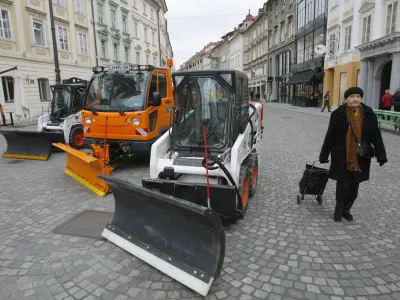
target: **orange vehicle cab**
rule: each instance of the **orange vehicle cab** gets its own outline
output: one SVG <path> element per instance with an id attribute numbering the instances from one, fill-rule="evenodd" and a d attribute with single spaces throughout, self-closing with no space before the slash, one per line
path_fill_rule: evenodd
<path id="1" fill-rule="evenodd" d="M 105 67 L 99 66 L 93 68 L 94 74 L 90 82 L 85 99 L 85 103 L 82 112 L 82 124 L 84 128 L 84 144 L 101 146 L 108 145 L 109 158 L 111 162 L 114 156 L 128 155 L 132 153 L 150 153 L 152 144 L 162 135 L 169 130 L 172 119 L 171 114 L 174 106 L 173 85 L 169 68 L 159 68 L 149 65 L 140 65 L 127 64 Z"/>

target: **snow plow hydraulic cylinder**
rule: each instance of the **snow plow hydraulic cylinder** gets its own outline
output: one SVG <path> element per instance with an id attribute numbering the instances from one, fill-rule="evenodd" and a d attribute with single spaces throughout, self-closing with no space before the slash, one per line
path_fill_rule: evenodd
<path id="1" fill-rule="evenodd" d="M 111 224 L 107 224 L 102 236 L 123 249 L 200 294 L 206 296 L 212 284 L 219 276 L 222 268 L 225 252 L 225 235 L 222 223 L 218 215 L 208 208 L 155 191 L 118 179 L 99 175 L 112 189 L 115 202 L 115 212 Z"/>
<path id="2" fill-rule="evenodd" d="M 62 133 L 45 132 L 31 131 L 1 131 L 0 133 L 4 136 L 7 142 L 7 149 L 2 156 L 8 158 L 30 159 L 35 160 L 47 160 L 51 156 L 52 148 L 52 141 L 56 142 L 65 140 Z"/>

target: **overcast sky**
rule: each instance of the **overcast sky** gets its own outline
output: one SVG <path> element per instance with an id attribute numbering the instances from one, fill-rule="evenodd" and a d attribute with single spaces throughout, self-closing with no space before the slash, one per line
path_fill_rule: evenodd
<path id="1" fill-rule="evenodd" d="M 174 54 L 174 61 L 176 69 L 184 62 L 210 42 L 215 42 L 228 32 L 232 30 L 242 22 L 250 9 L 252 15 L 255 16 L 266 0 L 166 0 L 168 11 L 166 17 L 168 21 L 168 29 Z M 198 18 L 204 16 L 215 16 L 217 17 Z"/>

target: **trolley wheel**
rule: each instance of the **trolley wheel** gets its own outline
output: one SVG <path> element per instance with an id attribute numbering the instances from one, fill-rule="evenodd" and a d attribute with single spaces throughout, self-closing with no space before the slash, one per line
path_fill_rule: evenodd
<path id="1" fill-rule="evenodd" d="M 323 204 L 322 203 L 322 197 L 320 194 L 318 197 L 317 195 L 317 200 L 319 205 Z"/>
<path id="2" fill-rule="evenodd" d="M 301 196 L 299 195 L 297 195 L 297 203 L 300 204 L 301 204 Z"/>
<path id="3" fill-rule="evenodd" d="M 259 157 L 255 156 L 254 161 L 249 167 L 250 175 L 250 185 L 249 196 L 252 197 L 255 195 L 257 187 L 258 179 L 258 158 Z"/>

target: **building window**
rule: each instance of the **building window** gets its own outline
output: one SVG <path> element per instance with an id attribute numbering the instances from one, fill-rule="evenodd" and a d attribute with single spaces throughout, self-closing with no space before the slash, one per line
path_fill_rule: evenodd
<path id="1" fill-rule="evenodd" d="M 344 51 L 345 51 L 349 50 L 351 46 L 352 27 L 352 25 L 348 25 L 350 26 L 345 27 L 345 34 Z"/>
<path id="2" fill-rule="evenodd" d="M 149 10 L 151 11 L 151 19 L 154 19 L 154 10 L 153 9 Z"/>
<path id="3" fill-rule="evenodd" d="M 304 60 L 304 37 L 302 38 L 297 40 L 297 64 L 302 63 Z"/>
<path id="4" fill-rule="evenodd" d="M 60 5 L 65 7 L 65 0 L 56 0 L 56 4 Z"/>
<path id="5" fill-rule="evenodd" d="M 57 29 L 58 29 L 58 33 L 59 49 L 62 50 L 67 51 L 69 50 L 68 43 L 68 37 L 67 28 L 60 26 L 58 26 Z"/>
<path id="6" fill-rule="evenodd" d="M 371 15 L 367 16 L 368 17 L 363 18 L 362 31 L 362 43 L 366 43 L 370 41 L 370 35 L 371 19 Z"/>
<path id="7" fill-rule="evenodd" d="M 88 55 L 88 45 L 87 38 L 86 34 L 82 33 L 78 33 L 79 47 L 79 53 L 81 54 Z"/>
<path id="8" fill-rule="evenodd" d="M 81 14 L 84 15 L 84 0 L 76 0 L 76 11 Z"/>
<path id="9" fill-rule="evenodd" d="M 111 10 L 111 26 L 114 28 L 116 28 L 116 12 L 115 10 Z"/>
<path id="10" fill-rule="evenodd" d="M 137 38 L 138 38 L 138 23 L 135 22 L 134 25 L 134 37 Z"/>
<path id="11" fill-rule="evenodd" d="M 125 57 L 125 62 L 129 62 L 129 47 L 125 47 L 125 53 L 124 51 Z"/>
<path id="12" fill-rule="evenodd" d="M 98 3 L 98 22 L 103 23 L 104 12 L 104 8 L 102 4 Z"/>
<path id="13" fill-rule="evenodd" d="M 13 103 L 14 101 L 14 81 L 13 77 L 9 76 L 5 76 L 1 77 L 3 92 L 4 98 L 6 103 Z"/>
<path id="14" fill-rule="evenodd" d="M 277 45 L 279 43 L 279 39 L 278 26 L 276 26 L 274 32 L 274 37 L 275 37 L 274 41 L 274 45 Z"/>
<path id="15" fill-rule="evenodd" d="M 297 29 L 304 27 L 305 23 L 305 0 L 302 0 L 298 5 L 298 14 L 297 25 Z"/>
<path id="16" fill-rule="evenodd" d="M 145 3 L 143 3 L 143 12 L 146 16 L 147 10 L 147 8 Z"/>
<path id="17" fill-rule="evenodd" d="M 324 44 L 324 26 L 320 27 L 314 31 L 314 41 L 313 50 L 317 45 Z M 316 57 L 323 56 L 323 54 L 318 54 L 314 52 L 313 51 L 314 58 Z"/>
<path id="18" fill-rule="evenodd" d="M 153 65 L 156 66 L 157 64 L 157 60 L 156 56 L 153 56 Z"/>
<path id="19" fill-rule="evenodd" d="M 152 31 L 152 44 L 155 45 L 156 44 L 155 41 L 155 31 Z"/>
<path id="20" fill-rule="evenodd" d="M 38 78 L 38 84 L 40 99 L 42 101 L 49 101 L 51 100 L 51 96 L 49 83 L 49 79 L 45 78 Z"/>
<path id="21" fill-rule="evenodd" d="M 106 58 L 107 56 L 107 48 L 106 44 L 107 45 L 105 40 L 102 40 L 101 43 L 101 52 L 102 58 Z"/>
<path id="22" fill-rule="evenodd" d="M 118 61 L 119 58 L 118 53 L 118 44 L 114 43 L 113 45 L 114 53 L 114 60 Z"/>
<path id="23" fill-rule="evenodd" d="M 9 11 L 5 9 L 1 9 L 0 12 L 0 38 L 5 39 L 12 39 L 11 31 L 10 18 Z"/>
<path id="24" fill-rule="evenodd" d="M 321 15 L 325 13 L 326 4 L 325 3 L 326 0 L 315 0 L 315 18 L 316 18 Z"/>
<path id="25" fill-rule="evenodd" d="M 282 43 L 285 39 L 285 28 L 283 23 L 281 26 L 280 39 L 280 40 Z"/>
<path id="26" fill-rule="evenodd" d="M 305 24 L 307 24 L 312 21 L 314 20 L 314 13 L 315 15 L 314 8 L 314 0 L 306 0 L 306 19 Z"/>
<path id="27" fill-rule="evenodd" d="M 247 52 L 244 56 L 244 63 L 247 64 L 248 64 L 249 60 L 249 56 Z"/>
<path id="28" fill-rule="evenodd" d="M 313 59 L 313 33 L 311 33 L 305 36 L 305 48 L 304 61 L 307 61 Z"/>
<path id="29" fill-rule="evenodd" d="M 127 29 L 127 17 L 128 16 L 124 15 L 122 17 L 123 29 L 122 27 L 123 32 L 127 33 L 128 32 Z"/>
<path id="30" fill-rule="evenodd" d="M 149 58 L 149 56 L 147 53 L 146 56 L 146 63 L 148 66 L 150 62 Z"/>
<path id="31" fill-rule="evenodd" d="M 293 20 L 291 17 L 288 22 L 287 30 L 288 32 L 288 38 L 292 37 L 293 33 Z"/>
<path id="32" fill-rule="evenodd" d="M 140 64 L 140 52 L 136 51 L 136 64 Z"/>
<path id="33" fill-rule="evenodd" d="M 133 0 L 133 7 L 137 9 L 136 2 L 136 0 Z"/>
<path id="34" fill-rule="evenodd" d="M 144 27 L 144 41 L 147 42 L 148 42 L 148 28 L 146 27 Z"/>
<path id="35" fill-rule="evenodd" d="M 45 46 L 44 31 L 43 26 L 43 21 L 37 19 L 33 19 L 33 23 L 34 39 L 34 44 L 40 46 Z"/>
<path id="36" fill-rule="evenodd" d="M 388 4 L 387 11 L 386 30 L 386 35 L 395 32 L 396 27 L 397 11 L 398 1 L 396 1 L 389 5 Z"/>

